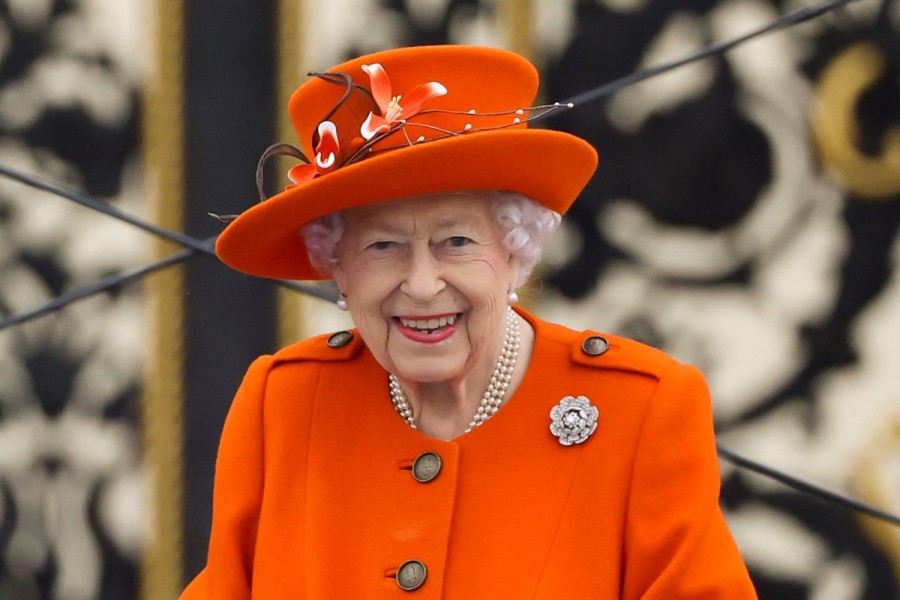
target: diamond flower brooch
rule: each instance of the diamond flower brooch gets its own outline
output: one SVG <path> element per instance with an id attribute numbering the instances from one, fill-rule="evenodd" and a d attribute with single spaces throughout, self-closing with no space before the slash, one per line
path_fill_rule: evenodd
<path id="1" fill-rule="evenodd" d="M 550 412 L 551 421 L 550 428 L 551 433 L 557 437 L 561 445 L 568 446 L 582 443 L 596 431 L 599 414 L 599 410 L 590 404 L 589 398 L 582 396 L 574 397 L 566 395 Z"/>

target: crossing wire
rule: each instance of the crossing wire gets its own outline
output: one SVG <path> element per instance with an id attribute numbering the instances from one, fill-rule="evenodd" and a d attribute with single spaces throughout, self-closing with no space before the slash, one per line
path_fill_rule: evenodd
<path id="1" fill-rule="evenodd" d="M 117 287 L 127 282 L 135 280 L 166 267 L 177 264 L 198 254 L 215 258 L 215 237 L 202 240 L 167 229 L 145 221 L 124 212 L 109 204 L 63 188 L 47 181 L 0 164 L 0 175 L 40 190 L 59 196 L 177 244 L 184 246 L 189 252 L 179 252 L 146 265 L 133 271 L 108 277 L 100 281 L 67 293 L 34 310 L 4 318 L 0 322 L 0 332 L 7 327 L 39 318 L 62 308 L 71 303 Z M 294 281 L 274 280 L 279 285 L 314 297 L 333 302 L 337 297 L 334 292 L 317 286 Z"/>
<path id="2" fill-rule="evenodd" d="M 696 52 L 677 59 L 644 69 L 578 94 L 559 104 L 574 104 L 573 108 L 613 94 L 622 89 L 696 61 L 724 53 L 736 47 L 765 34 L 797 25 L 843 7 L 859 0 L 828 0 L 819 4 L 799 9 L 784 15 L 765 25 L 734 38 L 704 47 Z M 548 116 L 548 112 L 538 118 Z"/>

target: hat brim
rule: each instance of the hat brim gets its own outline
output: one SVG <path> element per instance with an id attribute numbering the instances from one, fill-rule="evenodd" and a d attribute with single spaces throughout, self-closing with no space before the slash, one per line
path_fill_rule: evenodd
<path id="1" fill-rule="evenodd" d="M 223 231 L 216 243 L 216 253 L 224 263 L 241 272 L 269 278 L 310 280 L 330 278 L 310 264 L 301 233 L 303 225 L 325 215 L 350 208 L 425 194 L 463 190 L 502 190 L 520 193 L 559 213 L 565 213 L 589 180 L 597 165 L 597 152 L 586 141 L 563 132 L 535 129 L 509 129 L 480 132 L 413 146 L 371 157 L 285 191 L 245 211 Z"/>

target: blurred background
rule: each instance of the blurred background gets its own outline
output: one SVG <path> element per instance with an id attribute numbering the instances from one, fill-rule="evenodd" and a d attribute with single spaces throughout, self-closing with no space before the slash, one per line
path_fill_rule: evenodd
<path id="1" fill-rule="evenodd" d="M 777 469 L 900 513 L 900 1 L 860 0 L 824 16 L 588 103 L 542 123 L 589 139 L 602 155 L 599 172 L 566 219 L 522 301 L 547 320 L 634 337 L 700 366 L 711 382 L 720 444 Z M 239 213 L 256 201 L 254 173 L 258 157 L 271 142 L 298 142 L 287 121 L 286 100 L 311 68 L 321 70 L 359 53 L 410 44 L 471 43 L 511 48 L 531 58 L 542 72 L 541 101 L 561 101 L 611 80 L 732 38 L 814 2 L 805 0 L 265 0 L 221 3 L 208 0 L 2 0 L 0 4 L 0 166 L 27 173 L 102 201 L 138 218 L 206 240 L 222 229 L 207 213 Z M 0 328 L 0 600 L 172 599 L 204 563 L 209 532 L 212 472 L 221 424 L 245 368 L 254 357 L 305 336 L 347 326 L 334 305 L 230 271 L 210 258 L 200 256 L 125 285 L 119 285 L 39 319 Z M 821 501 L 723 462 L 723 506 L 763 600 L 893 600 L 899 597 L 900 529 Z M 129 225 L 2 176 L 0 180 L 0 319 L 18 315 L 60 295 L 181 250 Z M 281 188 L 289 162 L 269 167 L 270 190 Z"/>

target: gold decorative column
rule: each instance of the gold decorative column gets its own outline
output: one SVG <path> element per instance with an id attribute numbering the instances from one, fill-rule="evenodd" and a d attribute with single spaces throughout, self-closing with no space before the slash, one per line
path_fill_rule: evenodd
<path id="1" fill-rule="evenodd" d="M 304 65 L 301 21 L 307 6 L 303 0 L 278 0 L 276 9 L 277 57 L 276 105 L 273 109 L 276 116 L 277 141 L 298 145 L 299 141 L 293 128 L 287 112 L 287 105 L 291 94 L 306 78 L 301 65 Z M 312 300 L 294 291 L 281 288 L 277 291 L 277 341 L 280 348 L 305 337 L 302 324 L 302 315 L 306 304 Z M 280 182 L 286 172 L 297 161 L 283 156 L 274 161 Z"/>
<path id="2" fill-rule="evenodd" d="M 498 26 L 505 47 L 526 57 L 535 62 L 538 57 L 534 57 L 533 4 L 534 0 L 500 0 L 498 7 Z"/>
<path id="3" fill-rule="evenodd" d="M 145 282 L 148 319 L 148 343 L 142 407 L 142 432 L 148 520 L 142 564 L 140 593 L 143 600 L 174 600 L 182 589 L 183 541 L 183 390 L 184 346 L 184 268 L 176 265 L 154 275 Z M 183 98 L 184 28 L 182 0 L 155 0 L 150 7 L 148 41 L 151 46 L 145 91 L 143 132 L 144 148 L 145 196 L 153 208 L 148 213 L 156 224 L 177 231 L 183 230 L 184 180 L 184 119 Z M 179 249 L 170 243 L 159 241 L 154 246 L 154 254 L 160 258 Z"/>

